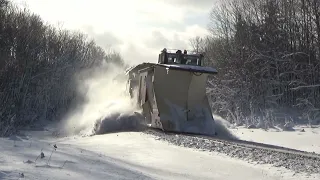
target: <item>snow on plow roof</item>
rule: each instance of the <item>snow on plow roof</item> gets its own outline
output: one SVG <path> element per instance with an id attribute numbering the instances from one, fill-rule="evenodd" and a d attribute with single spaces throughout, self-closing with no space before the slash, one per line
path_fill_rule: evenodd
<path id="1" fill-rule="evenodd" d="M 211 67 L 201 66 L 188 65 L 180 64 L 156 64 L 159 66 L 164 66 L 170 68 L 168 69 L 173 69 L 189 71 L 205 73 L 212 74 L 216 74 L 218 73 L 216 69 Z"/>
<path id="2" fill-rule="evenodd" d="M 212 67 L 202 66 L 189 65 L 181 64 L 166 64 L 148 63 L 143 63 L 138 65 L 137 65 L 127 69 L 126 71 L 126 75 L 127 74 L 135 69 L 139 70 L 138 71 L 146 68 L 150 68 L 154 66 L 161 66 L 166 67 L 170 69 L 180 70 L 187 71 L 197 72 L 204 73 L 212 74 L 216 74 L 218 73 L 216 69 Z"/>
<path id="3" fill-rule="evenodd" d="M 127 74 L 135 69 L 142 69 L 147 67 L 151 67 L 157 64 L 154 63 L 143 63 L 127 68 L 125 72 L 127 73 L 125 74 Z"/>

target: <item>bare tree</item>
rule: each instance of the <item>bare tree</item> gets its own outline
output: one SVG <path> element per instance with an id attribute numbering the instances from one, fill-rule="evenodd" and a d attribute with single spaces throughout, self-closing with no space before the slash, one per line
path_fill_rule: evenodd
<path id="1" fill-rule="evenodd" d="M 210 18 L 211 22 L 210 26 L 211 38 L 207 38 L 204 48 L 208 59 L 220 72 L 212 81 L 209 87 L 215 89 L 209 91 L 212 102 L 213 109 L 219 110 L 220 115 L 244 121 L 249 118 L 252 124 L 262 120 L 270 124 L 286 122 L 277 119 L 278 114 L 286 114 L 288 120 L 301 123 L 306 122 L 313 123 L 320 119 L 319 112 L 320 102 L 316 100 L 320 98 L 320 63 L 319 34 L 320 20 L 319 2 L 315 0 L 286 1 L 276 0 L 260 0 L 256 1 L 248 0 L 230 0 L 213 9 Z M 196 45 L 200 38 L 196 38 L 191 42 Z"/>
<path id="2" fill-rule="evenodd" d="M 98 46 L 92 41 L 87 41 L 85 34 L 58 29 L 44 23 L 39 16 L 32 13 L 27 9 L 19 9 L 13 5 L 4 0 L 0 0 L 0 136 L 5 136 L 15 132 L 17 128 L 26 126 L 43 119 L 50 120 L 59 120 L 75 104 L 82 102 L 83 98 L 76 88 L 75 75 L 84 70 L 101 65 L 104 61 L 110 61 L 110 56 L 102 48 Z M 116 55 L 121 56 L 115 52 L 111 55 Z"/>

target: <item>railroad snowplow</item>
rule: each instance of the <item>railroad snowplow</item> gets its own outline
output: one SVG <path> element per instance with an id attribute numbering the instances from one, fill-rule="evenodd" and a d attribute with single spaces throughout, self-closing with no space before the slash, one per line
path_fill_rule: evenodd
<path id="1" fill-rule="evenodd" d="M 143 63 L 130 68 L 125 71 L 128 76 L 128 87 L 131 97 L 137 100 L 137 104 L 142 110 L 142 114 L 145 119 L 147 125 L 153 128 L 162 129 L 163 131 L 187 133 L 196 133 L 210 135 L 216 135 L 215 123 L 206 93 L 206 86 L 208 75 L 217 73 L 215 68 L 203 66 L 203 54 L 197 53 L 189 53 L 185 50 L 183 54 L 181 50 L 175 51 L 170 51 L 165 48 L 159 55 L 158 63 Z"/>

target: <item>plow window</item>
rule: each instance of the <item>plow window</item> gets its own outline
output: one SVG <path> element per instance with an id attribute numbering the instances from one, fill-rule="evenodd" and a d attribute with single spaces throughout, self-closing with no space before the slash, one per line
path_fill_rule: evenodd
<path id="1" fill-rule="evenodd" d="M 176 63 L 175 61 L 177 61 L 177 59 L 175 55 L 168 55 L 168 62 L 169 64 Z"/>
<path id="2" fill-rule="evenodd" d="M 186 57 L 186 64 L 189 65 L 196 65 L 200 66 L 200 59 L 199 58 L 191 57 Z"/>
<path id="3" fill-rule="evenodd" d="M 168 54 L 167 59 L 168 57 L 168 64 L 184 64 L 188 65 L 201 66 L 201 57 L 192 55 L 186 55 L 179 57 L 178 58 L 177 54 Z"/>

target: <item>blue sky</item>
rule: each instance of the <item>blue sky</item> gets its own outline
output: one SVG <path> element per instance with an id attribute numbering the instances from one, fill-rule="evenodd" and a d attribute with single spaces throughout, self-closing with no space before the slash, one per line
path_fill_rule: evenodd
<path id="1" fill-rule="evenodd" d="M 51 24 L 59 26 L 68 29 L 81 31 L 89 35 L 89 38 L 93 38 L 99 45 L 106 49 L 112 48 L 120 52 L 126 61 L 133 64 L 143 62 L 141 61 L 153 62 L 157 61 L 158 53 L 165 47 L 177 49 L 184 49 L 189 48 L 189 39 L 196 36 L 202 36 L 207 34 L 207 25 L 209 21 L 209 14 L 211 9 L 219 0 L 12 0 L 21 7 L 26 6 L 33 12 L 40 15 L 43 19 Z"/>

